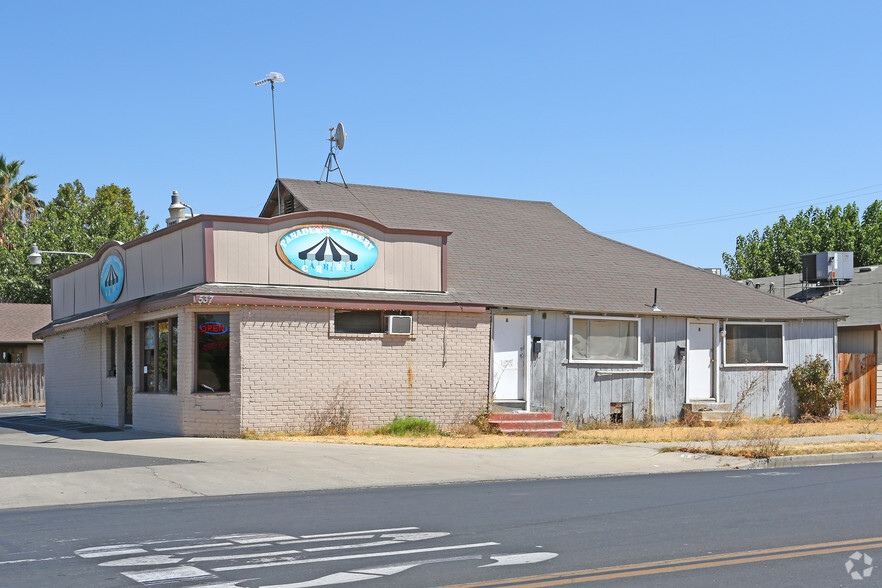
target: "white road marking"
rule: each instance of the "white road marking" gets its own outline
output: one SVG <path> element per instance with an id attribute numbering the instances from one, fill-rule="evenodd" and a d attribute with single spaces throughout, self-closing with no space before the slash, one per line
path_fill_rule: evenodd
<path id="1" fill-rule="evenodd" d="M 402 531 L 418 530 L 418 527 L 401 527 L 399 528 L 378 529 L 347 532 L 324 534 L 302 535 L 301 538 L 305 539 L 314 538 L 337 537 L 341 537 L 349 535 L 366 534 L 389 533 L 391 532 Z"/>
<path id="2" fill-rule="evenodd" d="M 384 541 L 378 541 L 355 544 L 341 545 L 337 545 L 303 549 L 304 552 L 314 552 L 349 549 L 384 546 L 397 545 L 405 542 L 404 541 L 386 540 Z"/>
<path id="3" fill-rule="evenodd" d="M 428 540 L 447 536 L 451 533 L 443 532 L 427 532 L 423 533 L 409 533 L 389 534 L 381 535 L 381 538 L 388 538 L 387 540 L 353 544 L 339 545 L 334 545 L 311 548 L 304 548 L 303 552 L 312 552 L 369 547 L 373 547 L 400 544 L 406 542 Z"/>
<path id="4" fill-rule="evenodd" d="M 231 551 L 247 549 L 251 549 L 269 547 L 273 547 L 273 545 L 269 543 L 259 543 L 255 544 L 219 546 L 221 547 L 191 548 L 182 549 L 162 548 L 175 553 L 178 555 L 185 555 L 194 554 L 207 551 Z M 287 544 L 284 542 L 278 544 L 280 545 Z"/>
<path id="5" fill-rule="evenodd" d="M 155 565 L 176 564 L 182 561 L 182 558 L 169 555 L 150 555 L 148 556 L 134 557 L 117 560 L 112 560 L 101 562 L 98 566 L 107 567 L 123 567 L 136 566 Z"/>
<path id="6" fill-rule="evenodd" d="M 290 541 L 284 541 L 278 543 L 281 545 L 311 543 L 334 541 L 339 541 L 361 539 L 368 539 L 373 538 L 376 534 L 367 534 L 365 535 L 352 535 L 332 537 L 327 537 L 307 539 L 298 539 Z"/>
<path id="7" fill-rule="evenodd" d="M 535 552 L 529 553 L 502 555 L 491 555 L 490 559 L 495 560 L 494 563 L 486 564 L 478 567 L 480 568 L 513 565 L 520 565 L 537 563 L 549 560 L 558 556 L 558 553 L 548 552 Z"/>
<path id="8" fill-rule="evenodd" d="M 40 562 L 57 560 L 64 559 L 74 559 L 75 556 L 58 556 L 60 557 L 36 558 L 31 558 L 15 560 L 0 561 L 0 565 L 12 564 L 25 563 Z"/>
<path id="9" fill-rule="evenodd" d="M 335 585 L 375 579 L 383 576 L 374 574 L 367 574 L 351 572 L 338 572 L 313 580 L 308 581 L 263 587 L 261 588 L 303 588 Z"/>
<path id="10" fill-rule="evenodd" d="M 216 578 L 213 574 L 192 566 L 179 566 L 181 567 L 136 571 L 125 571 L 121 574 L 141 584 L 153 584 L 177 582 L 185 580 L 204 579 Z"/>
<path id="11" fill-rule="evenodd" d="M 224 560 L 247 559 L 253 559 L 294 554 L 301 553 L 301 550 L 295 550 L 287 550 L 270 552 L 224 555 L 195 557 L 188 560 L 191 562 L 215 561 Z"/>
<path id="12" fill-rule="evenodd" d="M 243 544 L 290 540 L 295 539 L 295 537 L 289 535 L 273 534 L 269 533 L 261 534 L 256 533 L 252 534 L 237 534 L 211 537 L 214 540 L 228 540 L 236 543 Z"/>
<path id="13" fill-rule="evenodd" d="M 313 563 L 345 560 L 395 556 L 451 550 L 466 549 L 501 545 L 496 542 L 485 542 L 481 543 L 467 544 L 427 548 L 370 553 L 305 559 L 285 558 L 278 561 L 213 568 L 213 571 L 229 571 L 267 567 Z"/>
<path id="14" fill-rule="evenodd" d="M 184 545 L 173 547 L 154 548 L 154 551 L 176 551 L 193 550 L 207 548 L 213 548 L 234 545 L 229 542 L 223 542 L 221 543 L 195 544 L 189 545 Z"/>
<path id="15" fill-rule="evenodd" d="M 138 544 L 122 544 L 118 545 L 110 545 L 87 548 L 76 550 L 74 553 L 78 556 L 85 558 L 90 558 L 105 557 L 145 553 L 148 552 Z"/>
<path id="16" fill-rule="evenodd" d="M 435 559 L 371 568 L 367 568 L 332 574 L 308 581 L 263 587 L 264 588 L 307 588 L 340 584 L 379 578 L 396 574 L 424 564 L 466 560 L 473 559 L 481 559 L 481 555 L 467 556 Z"/>

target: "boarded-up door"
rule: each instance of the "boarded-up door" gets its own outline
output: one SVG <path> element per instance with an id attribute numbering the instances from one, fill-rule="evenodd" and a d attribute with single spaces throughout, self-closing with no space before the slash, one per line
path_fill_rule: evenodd
<path id="1" fill-rule="evenodd" d="M 876 404 L 876 354 L 862 354 L 838 353 L 839 379 L 847 378 L 847 384 L 843 400 L 840 404 L 840 410 L 853 413 L 874 413 Z"/>

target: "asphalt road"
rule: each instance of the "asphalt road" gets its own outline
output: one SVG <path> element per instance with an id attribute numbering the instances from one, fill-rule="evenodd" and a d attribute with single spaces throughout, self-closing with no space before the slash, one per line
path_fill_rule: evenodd
<path id="1" fill-rule="evenodd" d="M 835 586 L 879 584 L 882 574 L 882 535 L 878 505 L 882 488 L 882 463 L 776 470 L 729 471 L 583 479 L 486 483 L 185 499 L 0 511 L 0 576 L 3 586 L 135 586 L 157 584 L 172 586 L 285 586 L 289 588 L 328 585 L 411 587 L 480 583 L 484 586 L 623 585 L 646 586 Z M 516 580 L 537 575 L 538 580 Z"/>

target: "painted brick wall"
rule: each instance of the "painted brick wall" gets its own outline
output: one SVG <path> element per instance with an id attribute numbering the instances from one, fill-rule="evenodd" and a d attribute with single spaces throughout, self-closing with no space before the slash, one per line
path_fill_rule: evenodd
<path id="1" fill-rule="evenodd" d="M 242 357 L 246 358 L 241 375 L 242 427 L 263 431 L 283 430 L 304 431 L 317 415 L 338 400 L 351 410 L 353 427 L 363 429 L 387 423 L 397 416 L 413 415 L 430 419 L 444 427 L 473 417 L 486 402 L 488 384 L 490 315 L 466 313 L 414 312 L 414 336 L 404 337 L 333 334 L 333 311 L 325 309 L 294 309 L 246 308 L 238 313 L 241 318 L 239 341 Z"/>
<path id="2" fill-rule="evenodd" d="M 230 312 L 230 393 L 204 393 L 194 392 L 196 379 L 195 371 L 196 350 L 195 346 L 196 320 L 197 312 L 185 312 L 180 319 L 180 332 L 187 336 L 180 336 L 179 377 L 186 380 L 179 383 L 182 405 L 182 433 L 186 435 L 213 436 L 237 436 L 241 433 L 240 420 L 240 340 L 239 320 L 243 312 L 237 308 L 210 308 L 210 312 Z"/>
<path id="3" fill-rule="evenodd" d="M 195 350 L 196 312 L 182 311 L 170 316 L 178 316 L 178 394 L 140 393 L 141 380 L 136 376 L 136 392 L 133 399 L 133 427 L 140 430 L 194 436 L 236 436 L 240 434 L 239 357 L 239 345 L 238 310 L 213 306 L 209 312 L 216 313 L 230 312 L 230 345 L 231 393 L 194 393 L 196 348 Z M 134 357 L 141 358 L 140 328 L 136 322 L 135 350 Z M 165 318 L 169 316 L 168 312 L 139 317 L 143 320 Z M 140 364 L 136 358 L 136 373 Z"/>
<path id="4" fill-rule="evenodd" d="M 106 327 L 95 327 L 84 331 L 76 330 L 48 337 L 44 341 L 46 400 L 47 418 L 69 420 L 115 427 L 119 426 L 119 397 L 116 377 L 107 377 Z"/>

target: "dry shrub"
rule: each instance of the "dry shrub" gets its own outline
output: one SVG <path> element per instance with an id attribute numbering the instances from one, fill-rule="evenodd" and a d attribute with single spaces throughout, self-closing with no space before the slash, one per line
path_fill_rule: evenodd
<path id="1" fill-rule="evenodd" d="M 743 434 L 744 441 L 739 447 L 739 454 L 745 457 L 757 459 L 767 459 L 780 453 L 781 435 L 782 430 L 780 425 L 768 426 L 754 426 L 747 427 Z"/>
<path id="2" fill-rule="evenodd" d="M 679 421 L 681 425 L 688 427 L 704 427 L 707 423 L 704 422 L 700 413 L 701 412 L 687 412 Z"/>
<path id="3" fill-rule="evenodd" d="M 340 435 L 344 436 L 348 434 L 352 419 L 352 411 L 341 397 L 341 392 L 339 388 L 333 400 L 328 405 L 321 409 L 314 410 L 307 420 L 307 434 L 315 436 Z"/>

